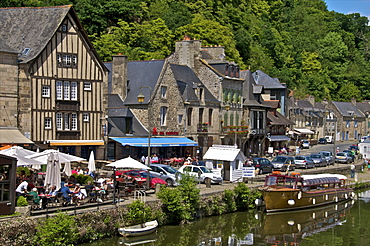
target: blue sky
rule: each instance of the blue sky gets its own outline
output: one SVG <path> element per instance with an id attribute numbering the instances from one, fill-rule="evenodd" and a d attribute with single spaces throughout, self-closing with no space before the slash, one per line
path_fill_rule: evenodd
<path id="1" fill-rule="evenodd" d="M 370 0 L 324 0 L 327 4 L 329 12 L 330 11 L 334 10 L 333 11 L 345 14 L 354 13 L 359 13 L 363 16 L 367 16 L 370 20 Z"/>

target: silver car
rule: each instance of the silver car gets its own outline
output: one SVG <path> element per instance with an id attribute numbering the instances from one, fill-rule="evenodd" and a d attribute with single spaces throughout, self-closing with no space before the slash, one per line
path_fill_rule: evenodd
<path id="1" fill-rule="evenodd" d="M 159 178 L 165 181 L 166 181 L 169 186 L 177 186 L 178 184 L 178 182 L 181 177 L 181 173 L 172 167 L 168 165 L 162 164 L 151 164 L 150 166 L 152 170 L 150 172 L 154 177 Z"/>
<path id="2" fill-rule="evenodd" d="M 325 158 L 322 154 L 312 154 L 311 153 L 310 158 L 313 160 L 316 167 L 320 167 L 325 166 L 323 167 L 327 166 L 327 162 Z"/>
<path id="3" fill-rule="evenodd" d="M 327 161 L 328 165 L 334 165 L 335 160 L 334 160 L 335 158 L 332 152 L 328 151 L 321 151 L 318 153 L 324 155 Z"/>
<path id="4" fill-rule="evenodd" d="M 305 156 L 301 155 L 302 156 L 295 156 L 294 161 L 296 168 L 305 168 L 303 169 L 314 168 L 315 166 L 315 165 L 313 161 L 309 156 Z"/>

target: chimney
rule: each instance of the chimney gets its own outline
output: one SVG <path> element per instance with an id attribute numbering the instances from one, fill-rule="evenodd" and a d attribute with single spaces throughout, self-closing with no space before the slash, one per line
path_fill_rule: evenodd
<path id="1" fill-rule="evenodd" d="M 186 35 L 182 41 L 180 41 L 176 42 L 175 48 L 175 52 L 178 57 L 178 64 L 181 65 L 185 65 L 191 68 L 194 68 L 195 60 L 201 58 L 201 41 L 199 40 L 192 40 L 187 36 Z"/>
<path id="2" fill-rule="evenodd" d="M 111 94 L 117 94 L 123 99 L 127 98 L 126 97 L 127 87 L 127 56 L 125 56 L 119 53 L 118 55 L 114 56 L 113 55 L 112 70 L 112 87 Z"/>
<path id="3" fill-rule="evenodd" d="M 352 98 L 351 101 L 351 103 L 354 105 L 352 106 L 356 106 L 356 98 Z"/>

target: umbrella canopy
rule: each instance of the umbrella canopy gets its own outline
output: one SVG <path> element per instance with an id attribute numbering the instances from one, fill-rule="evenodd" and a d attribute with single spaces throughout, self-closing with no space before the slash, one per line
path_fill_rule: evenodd
<path id="1" fill-rule="evenodd" d="M 72 175 L 71 166 L 70 162 L 68 161 L 66 162 L 65 163 L 63 171 L 65 174 L 66 175 L 69 177 Z"/>
<path id="2" fill-rule="evenodd" d="M 111 163 L 105 166 L 107 166 L 119 168 L 136 169 L 141 169 L 150 170 L 151 168 L 130 157 L 126 157 L 128 158 L 121 159 Z"/>
<path id="3" fill-rule="evenodd" d="M 85 159 L 75 156 L 60 152 L 57 150 L 52 149 L 48 149 L 40 153 L 35 153 L 25 157 L 32 159 L 34 159 L 40 161 L 44 163 L 47 163 L 48 159 L 48 154 L 51 153 L 58 153 L 59 158 L 59 162 L 62 163 L 76 161 L 80 161 L 85 160 Z"/>
<path id="4" fill-rule="evenodd" d="M 48 154 L 47 166 L 45 180 L 45 185 L 50 187 L 51 186 L 56 186 L 56 190 L 59 190 L 61 187 L 61 179 L 60 168 L 61 170 L 59 159 L 59 154 L 57 151 L 56 153 L 52 152 Z"/>
<path id="5" fill-rule="evenodd" d="M 94 153 L 95 152 L 91 151 L 89 160 L 88 164 L 88 168 L 90 172 L 94 172 L 96 170 L 95 161 Z"/>
<path id="6" fill-rule="evenodd" d="M 32 159 L 25 157 L 34 154 L 35 154 L 35 152 L 30 150 L 25 149 L 19 146 L 12 146 L 12 147 L 0 151 L 0 155 L 1 154 L 9 156 L 14 157 L 18 160 L 17 165 L 18 166 L 40 165 L 45 164 L 37 160 Z M 37 169 L 37 167 L 33 166 L 33 167 Z"/>

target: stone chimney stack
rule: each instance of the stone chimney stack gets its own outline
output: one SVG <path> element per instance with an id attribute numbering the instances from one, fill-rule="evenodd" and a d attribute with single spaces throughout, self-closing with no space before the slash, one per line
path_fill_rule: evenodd
<path id="1" fill-rule="evenodd" d="M 123 100 L 126 98 L 127 94 L 126 95 L 127 89 L 127 56 L 121 55 L 123 54 L 119 54 L 115 56 L 113 56 L 112 69 L 112 87 L 111 94 L 118 94 Z"/>
<path id="2" fill-rule="evenodd" d="M 311 95 L 309 95 L 308 98 L 308 100 L 313 107 L 315 106 L 315 97 Z"/>
<path id="3" fill-rule="evenodd" d="M 175 53 L 177 54 L 178 58 L 178 64 L 181 65 L 185 65 L 191 68 L 194 68 L 195 60 L 201 58 L 201 41 L 199 40 L 192 40 L 187 36 L 185 35 L 184 39 L 181 41 L 176 42 L 175 49 Z"/>
<path id="4" fill-rule="evenodd" d="M 354 106 L 356 106 L 356 102 L 357 104 L 356 99 L 357 98 L 353 98 L 352 97 L 351 102 L 353 105 Z"/>

